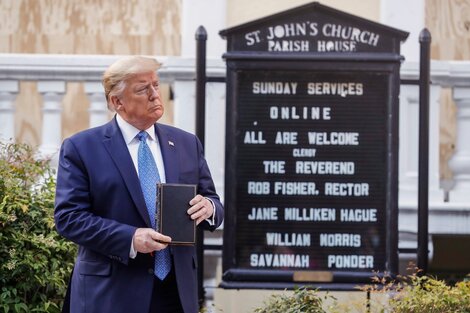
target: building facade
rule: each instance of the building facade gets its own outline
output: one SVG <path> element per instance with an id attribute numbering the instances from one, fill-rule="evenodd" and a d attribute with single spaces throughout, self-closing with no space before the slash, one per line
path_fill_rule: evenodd
<path id="1" fill-rule="evenodd" d="M 217 34 L 220 30 L 307 3 L 303 0 L 288 1 L 274 0 L 127 0 L 107 1 L 77 0 L 5 0 L 0 3 L 0 137 L 28 143 L 48 155 L 56 155 L 62 140 L 75 132 L 104 123 L 113 116 L 107 109 L 100 81 L 101 73 L 118 55 L 139 54 L 156 56 L 163 64 L 160 74 L 164 84 L 163 93 L 168 106 L 162 122 L 195 132 L 195 31 L 201 24 L 207 29 L 207 73 L 211 76 L 225 77 L 225 64 L 221 57 L 226 49 L 226 42 Z M 425 26 L 432 34 L 431 98 L 429 157 L 429 188 L 430 272 L 460 275 L 470 271 L 470 145 L 466 137 L 470 130 L 470 1 L 406 0 L 324 0 L 322 4 L 409 32 L 410 36 L 401 48 L 405 59 L 401 71 L 401 79 L 419 79 L 419 33 Z M 400 248 L 416 248 L 418 171 L 418 91 L 416 86 L 402 86 L 400 95 L 399 244 Z M 225 84 L 208 82 L 206 117 L 206 154 L 219 192 L 223 195 L 224 185 L 225 117 Z M 206 251 L 206 284 L 210 290 L 217 285 L 216 270 L 220 257 L 220 251 Z M 220 232 L 205 239 L 209 243 L 222 244 Z M 414 253 L 401 255 L 403 270 L 407 261 L 416 259 Z"/>

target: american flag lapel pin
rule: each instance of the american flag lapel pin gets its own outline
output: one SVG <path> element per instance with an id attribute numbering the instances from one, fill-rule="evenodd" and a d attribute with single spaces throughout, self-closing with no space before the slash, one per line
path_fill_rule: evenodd
<path id="1" fill-rule="evenodd" d="M 168 141 L 168 143 L 170 146 L 174 146 L 174 142 L 172 141 Z"/>

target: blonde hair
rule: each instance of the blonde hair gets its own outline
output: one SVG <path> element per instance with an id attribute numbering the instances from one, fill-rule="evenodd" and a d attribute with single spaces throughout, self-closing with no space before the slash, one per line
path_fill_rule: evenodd
<path id="1" fill-rule="evenodd" d="M 108 67 L 104 73 L 102 78 L 102 82 L 105 92 L 105 94 L 109 109 L 113 109 L 110 103 L 110 97 L 115 95 L 119 96 L 123 91 L 126 85 L 126 80 L 133 75 L 140 73 L 143 73 L 155 71 L 162 65 L 154 58 L 141 56 L 127 56 L 119 59 Z"/>

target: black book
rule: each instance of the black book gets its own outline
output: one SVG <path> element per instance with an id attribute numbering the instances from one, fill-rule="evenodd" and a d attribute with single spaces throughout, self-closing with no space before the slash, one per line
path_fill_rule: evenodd
<path id="1" fill-rule="evenodd" d="M 190 207 L 189 203 L 191 199 L 195 197 L 196 193 L 196 185 L 180 184 L 158 184 L 157 188 L 158 190 L 157 210 L 156 219 L 157 231 L 172 238 L 172 242 L 169 244 L 178 245 L 194 245 L 196 240 L 196 225 L 195 221 L 191 219 L 187 212 Z"/>

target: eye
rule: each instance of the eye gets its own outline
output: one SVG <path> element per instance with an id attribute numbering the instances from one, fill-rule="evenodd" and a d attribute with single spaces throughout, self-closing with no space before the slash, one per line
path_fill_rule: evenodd
<path id="1" fill-rule="evenodd" d="M 147 93 L 148 89 L 148 87 L 146 86 L 142 87 L 144 88 L 140 88 L 136 91 L 138 94 L 142 94 Z"/>

